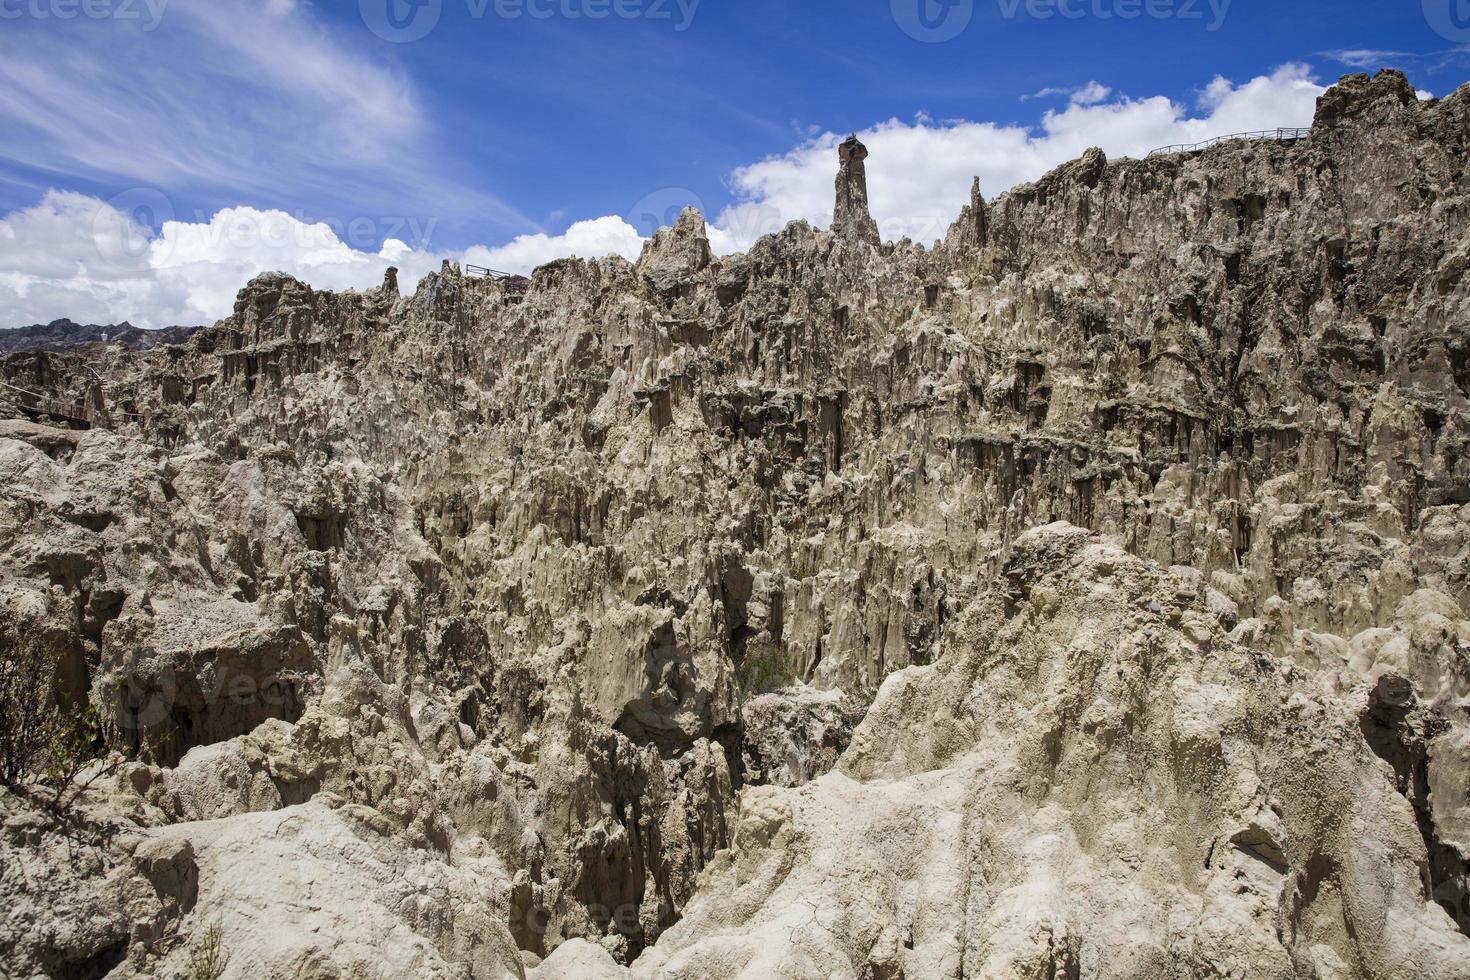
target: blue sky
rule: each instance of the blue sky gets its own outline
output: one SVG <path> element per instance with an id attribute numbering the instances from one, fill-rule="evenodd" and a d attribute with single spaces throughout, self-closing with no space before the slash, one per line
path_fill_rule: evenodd
<path id="1" fill-rule="evenodd" d="M 958 210 L 976 173 L 991 195 L 1098 144 L 1115 155 L 1234 129 L 1308 124 L 1315 94 L 1345 71 L 1399 66 L 1423 92 L 1444 96 L 1465 80 L 1470 63 L 1469 0 L 532 0 L 0 0 L 0 327 L 56 316 L 149 323 L 205 321 L 226 313 L 234 290 L 259 267 L 282 268 L 332 288 L 372 285 L 390 260 L 417 275 L 449 256 L 524 268 L 561 253 L 635 255 L 640 239 L 680 204 L 696 202 L 710 219 L 717 251 L 735 250 L 794 217 L 825 223 L 835 138 L 857 130 L 871 146 L 874 208 L 886 235 L 931 239 Z"/>

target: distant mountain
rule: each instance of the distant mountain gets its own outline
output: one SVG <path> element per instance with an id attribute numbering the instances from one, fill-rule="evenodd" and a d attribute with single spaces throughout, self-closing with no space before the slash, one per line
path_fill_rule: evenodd
<path id="1" fill-rule="evenodd" d="M 127 322 L 113 325 L 82 325 L 67 319 L 59 319 L 49 323 L 17 328 L 0 329 L 0 355 L 32 350 L 71 351 L 97 343 L 119 343 L 132 350 L 149 350 L 161 345 L 182 343 L 202 327 L 196 326 L 174 326 L 155 330 L 136 327 Z"/>

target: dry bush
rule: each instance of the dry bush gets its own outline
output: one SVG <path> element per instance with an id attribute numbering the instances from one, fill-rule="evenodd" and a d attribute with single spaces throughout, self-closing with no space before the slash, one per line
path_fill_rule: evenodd
<path id="1" fill-rule="evenodd" d="M 92 705 L 68 706 L 59 703 L 56 690 L 64 651 L 40 633 L 7 622 L 0 624 L 0 784 L 13 789 L 36 783 L 47 785 L 56 792 L 50 806 L 62 813 L 97 781 L 115 772 L 124 760 L 114 752 L 103 757 L 103 736 L 97 715 Z"/>
<path id="2" fill-rule="evenodd" d="M 222 940 L 222 928 L 217 924 L 211 924 L 191 947 L 185 977 L 189 980 L 220 980 L 228 963 L 229 957 Z"/>

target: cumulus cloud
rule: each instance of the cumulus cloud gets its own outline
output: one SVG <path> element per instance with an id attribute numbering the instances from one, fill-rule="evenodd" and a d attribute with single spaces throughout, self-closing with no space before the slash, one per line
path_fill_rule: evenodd
<path id="1" fill-rule="evenodd" d="M 1112 156 L 1141 156 L 1160 146 L 1196 142 L 1231 133 L 1311 125 L 1317 97 L 1324 91 L 1305 64 L 1290 64 L 1239 85 L 1218 76 L 1203 89 L 1193 110 L 1163 96 L 1140 99 L 1123 97 L 1092 103 L 1073 100 L 1064 109 L 1045 112 L 1037 128 L 968 121 L 944 122 L 890 120 L 858 133 L 870 150 L 868 169 L 872 211 L 886 238 L 939 239 L 966 200 L 972 177 L 978 176 L 988 197 L 1036 177 L 1098 145 Z M 834 148 L 846 134 L 826 133 L 788 152 L 736 170 L 730 183 L 740 201 L 720 214 L 716 223 L 726 234 L 728 247 L 745 248 L 758 236 L 799 217 L 825 226 L 831 218 Z"/>
<path id="2" fill-rule="evenodd" d="M 634 227 L 621 217 L 605 216 L 600 218 L 573 223 L 564 234 L 552 236 L 542 233 L 519 236 L 508 244 L 493 248 L 477 245 L 465 251 L 464 260 L 469 263 L 496 270 L 525 273 L 544 263 L 571 255 L 598 257 L 616 254 L 633 261 L 638 258 L 645 240 Z"/>
<path id="3" fill-rule="evenodd" d="M 450 253 L 431 249 L 432 229 L 405 222 L 309 222 L 286 212 L 237 207 L 189 220 L 144 221 L 168 205 L 147 196 L 108 203 L 78 194 L 52 191 L 37 205 L 0 218 L 0 306 L 12 326 L 62 317 L 108 323 L 126 318 L 146 327 L 212 322 L 230 312 L 237 289 L 261 270 L 282 270 L 325 289 L 376 286 L 388 265 L 397 265 L 406 288 L 447 258 L 520 274 L 556 257 L 619 255 L 635 260 L 655 221 L 670 221 L 689 194 L 673 189 L 651 197 L 629 217 L 609 216 L 574 222 L 561 234 L 530 233 L 498 246 L 477 245 Z M 871 150 L 868 166 L 872 209 L 885 237 L 931 241 L 942 236 L 968 198 L 970 182 L 977 174 L 988 197 L 1043 174 L 1097 144 L 1112 156 L 1141 156 L 1157 146 L 1197 142 L 1230 133 L 1310 125 L 1321 88 L 1304 65 L 1292 64 L 1241 84 L 1217 77 L 1202 89 L 1191 107 L 1162 96 L 1138 99 L 1103 93 L 1098 82 L 1072 93 L 1065 107 L 1045 112 L 1035 128 L 971 121 L 887 120 L 858 133 Z M 800 218 L 824 227 L 830 220 L 837 143 L 845 134 L 824 133 L 776 156 L 739 168 L 728 179 L 736 201 L 710 222 L 711 245 L 719 255 L 746 249 L 758 238 Z"/>
<path id="4" fill-rule="evenodd" d="M 36 206 L 0 218 L 0 305 L 14 326 L 66 317 L 83 322 L 109 323 L 127 319 L 142 327 L 211 323 L 230 312 L 238 289 L 258 272 L 281 269 L 328 290 L 376 285 L 389 265 L 397 265 L 410 277 L 422 276 L 437 266 L 443 257 L 390 238 L 375 252 L 351 248 L 328 223 L 308 223 L 283 212 L 240 207 L 221 210 L 205 222 L 166 221 L 157 235 L 131 212 L 81 194 L 51 190 Z"/>

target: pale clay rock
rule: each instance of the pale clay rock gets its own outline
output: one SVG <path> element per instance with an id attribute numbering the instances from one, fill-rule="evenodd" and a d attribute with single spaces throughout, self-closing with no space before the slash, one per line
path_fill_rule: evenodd
<path id="1" fill-rule="evenodd" d="M 1349 76 L 1322 98 L 1311 138 L 1293 145 L 1227 143 L 1201 154 L 1109 161 L 1099 150 L 989 202 L 976 185 L 943 243 L 879 242 L 860 143 L 842 144 L 832 231 L 797 222 L 738 256 L 714 256 L 695 210 L 652 238 L 640 259 L 563 260 L 538 268 L 528 291 L 446 267 L 400 297 L 396 273 L 366 292 L 331 293 L 267 272 L 241 290 L 233 316 L 173 347 L 8 355 L 4 379 L 87 413 L 93 429 L 0 417 L 0 607 L 64 648 L 60 694 L 94 702 L 119 742 L 150 751 L 89 793 L 63 826 L 31 794 L 0 793 L 0 977 L 178 977 L 213 925 L 230 957 L 226 978 L 438 978 L 1456 978 L 1470 974 L 1470 286 L 1470 89 L 1421 103 L 1401 75 Z"/>

